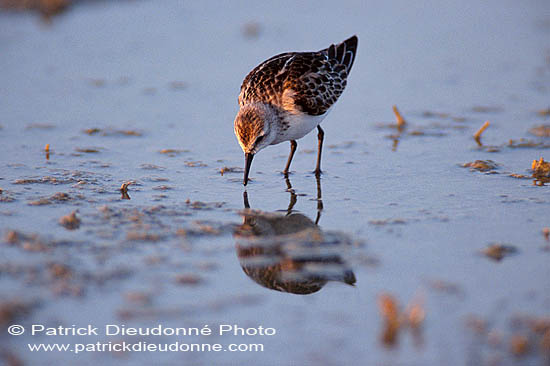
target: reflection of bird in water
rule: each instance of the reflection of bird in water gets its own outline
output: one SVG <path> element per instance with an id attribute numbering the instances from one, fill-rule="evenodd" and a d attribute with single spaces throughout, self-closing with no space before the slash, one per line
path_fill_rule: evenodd
<path id="1" fill-rule="evenodd" d="M 304 215 L 293 212 L 289 209 L 286 214 L 265 212 L 249 209 L 247 194 L 245 191 L 244 196 L 246 210 L 242 212 L 243 222 L 234 232 L 234 236 L 237 240 L 236 247 L 238 257 L 244 272 L 256 282 L 265 287 L 278 291 L 299 294 L 310 294 L 318 291 L 329 281 L 343 282 L 352 285 L 356 282 L 355 275 L 342 257 L 343 252 L 348 251 L 353 243 L 349 237 L 340 233 L 323 232 L 314 222 Z M 291 207 L 295 196 L 291 190 Z"/>

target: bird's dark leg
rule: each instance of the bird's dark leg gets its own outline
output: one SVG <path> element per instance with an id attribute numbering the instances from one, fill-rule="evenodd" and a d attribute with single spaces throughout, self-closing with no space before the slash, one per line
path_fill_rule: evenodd
<path id="1" fill-rule="evenodd" d="M 317 214 L 315 222 L 316 226 L 317 225 L 320 219 L 323 208 L 322 194 L 321 187 L 321 179 L 318 175 L 316 178 L 317 188 Z"/>
<path id="2" fill-rule="evenodd" d="M 290 147 L 291 147 L 289 156 L 284 170 L 283 173 L 286 176 L 288 176 L 289 171 L 291 163 L 292 160 L 297 147 L 297 142 L 294 140 L 290 140 Z"/>
<path id="3" fill-rule="evenodd" d="M 323 142 L 324 137 L 324 133 L 323 129 L 319 126 L 317 126 L 318 132 L 318 146 L 317 163 L 315 171 L 314 171 L 317 177 L 319 177 L 322 172 L 321 169 L 321 158 Z"/>

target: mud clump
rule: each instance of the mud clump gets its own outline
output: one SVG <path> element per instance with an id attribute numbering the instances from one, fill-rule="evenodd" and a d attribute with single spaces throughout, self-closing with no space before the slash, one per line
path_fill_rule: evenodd
<path id="1" fill-rule="evenodd" d="M 12 323 L 16 319 L 29 314 L 33 308 L 33 304 L 15 300 L 8 300 L 10 301 L 0 302 L 0 326 L 6 326 Z"/>
<path id="2" fill-rule="evenodd" d="M 510 349 L 512 353 L 516 356 L 522 356 L 526 354 L 529 350 L 529 343 L 527 337 L 526 337 L 522 335 L 514 335 L 510 340 Z"/>
<path id="3" fill-rule="evenodd" d="M 542 157 L 537 161 L 538 160 L 533 160 L 532 166 L 533 176 L 535 178 L 550 178 L 550 163 L 545 161 Z"/>
<path id="4" fill-rule="evenodd" d="M 68 215 L 64 216 L 60 218 L 59 223 L 68 230 L 74 230 L 79 228 L 81 223 L 81 221 L 76 215 L 76 211 L 74 211 Z"/>
<path id="5" fill-rule="evenodd" d="M 69 279 L 72 277 L 73 273 L 71 269 L 66 265 L 58 263 L 52 263 L 49 267 L 49 271 L 51 275 L 54 279 Z"/>
<path id="6" fill-rule="evenodd" d="M 491 160 L 476 160 L 475 162 L 471 162 L 463 164 L 462 167 L 468 167 L 472 171 L 476 170 L 481 172 L 485 172 L 492 171 L 498 169 L 498 164 Z"/>
<path id="7" fill-rule="evenodd" d="M 550 318 L 546 317 L 539 317 L 528 315 L 515 315 L 508 319 L 511 330 L 499 329 L 491 325 L 488 321 L 482 318 L 475 316 L 470 316 L 467 320 L 469 328 L 480 338 L 482 344 L 488 345 L 494 349 L 499 349 L 507 354 L 517 359 L 524 357 L 543 358 L 540 360 L 547 360 L 550 355 Z M 544 361 L 539 364 L 546 364 Z"/>
<path id="8" fill-rule="evenodd" d="M 53 195 L 49 197 L 44 197 L 37 200 L 31 201 L 28 202 L 29 205 L 34 206 L 39 206 L 52 204 L 57 203 L 61 203 L 70 201 L 74 199 L 73 197 L 66 193 L 62 192 L 58 192 Z"/>
<path id="9" fill-rule="evenodd" d="M 517 253 L 518 251 L 516 247 L 509 245 L 504 245 L 496 243 L 490 245 L 481 252 L 491 259 L 498 262 L 502 260 L 503 258 Z"/>
<path id="10" fill-rule="evenodd" d="M 529 129 L 529 133 L 539 137 L 550 137 L 550 125 L 539 125 L 541 126 L 536 126 Z"/>
<path id="11" fill-rule="evenodd" d="M 49 249 L 46 243 L 40 238 L 35 234 L 29 235 L 13 230 L 9 230 L 4 239 L 6 243 L 11 245 L 20 247 L 26 251 L 35 252 L 43 252 Z"/>
<path id="12" fill-rule="evenodd" d="M 51 16 L 59 14 L 66 10 L 71 3 L 71 0 L 0 0 L 0 8 L 12 10 L 16 10 L 21 11 L 25 10 L 38 11 L 47 21 Z"/>
<path id="13" fill-rule="evenodd" d="M 242 28 L 242 32 L 245 38 L 251 39 L 255 39 L 259 37 L 261 33 L 262 28 L 260 24 L 258 22 L 252 21 L 244 24 Z"/>
<path id="14" fill-rule="evenodd" d="M 533 160 L 532 167 L 532 177 L 535 179 L 533 184 L 542 186 L 546 183 L 550 183 L 550 163 L 545 161 L 542 157 L 538 160 Z"/>

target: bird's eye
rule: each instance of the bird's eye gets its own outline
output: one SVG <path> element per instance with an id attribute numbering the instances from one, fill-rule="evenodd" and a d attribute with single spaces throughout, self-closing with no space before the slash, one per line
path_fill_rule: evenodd
<path id="1" fill-rule="evenodd" d="M 263 134 L 262 136 L 260 136 L 257 138 L 255 143 L 258 144 L 263 140 L 264 136 Z"/>

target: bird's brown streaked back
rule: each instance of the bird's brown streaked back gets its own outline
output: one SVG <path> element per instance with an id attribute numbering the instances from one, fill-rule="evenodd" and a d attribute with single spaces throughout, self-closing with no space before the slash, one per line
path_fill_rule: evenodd
<path id="1" fill-rule="evenodd" d="M 341 43 L 316 52 L 293 52 L 279 54 L 267 60 L 259 65 L 248 74 L 242 84 L 239 99 L 240 106 L 255 102 L 261 102 L 270 103 L 284 110 L 283 96 L 288 88 L 293 90 L 294 103 L 304 112 L 311 115 L 320 115 L 326 112 L 337 100 L 342 93 L 355 58 L 358 42 L 357 36 L 353 36 Z"/>

